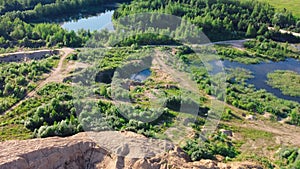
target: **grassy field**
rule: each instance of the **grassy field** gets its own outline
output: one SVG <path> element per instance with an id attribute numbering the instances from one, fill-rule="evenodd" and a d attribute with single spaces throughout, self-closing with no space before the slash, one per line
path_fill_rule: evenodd
<path id="1" fill-rule="evenodd" d="M 266 2 L 270 4 L 275 7 L 275 8 L 280 10 L 285 8 L 290 11 L 293 12 L 293 13 L 296 17 L 300 18 L 300 1 L 298 0 L 259 0 L 257 1 Z"/>

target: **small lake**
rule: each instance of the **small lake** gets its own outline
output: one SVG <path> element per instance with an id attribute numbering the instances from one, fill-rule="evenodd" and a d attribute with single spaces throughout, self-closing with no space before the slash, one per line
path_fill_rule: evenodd
<path id="1" fill-rule="evenodd" d="M 65 22 L 61 24 L 62 28 L 64 28 L 68 30 L 72 30 L 76 31 L 80 29 L 91 30 L 89 31 L 100 30 L 106 28 L 110 30 L 114 29 L 113 28 L 111 22 L 112 24 L 112 16 L 114 12 L 114 10 L 107 10 L 107 11 L 97 14 L 99 15 L 83 18 L 76 20 Z"/>
<path id="2" fill-rule="evenodd" d="M 238 68 L 236 67 L 244 68 L 250 70 L 253 74 L 254 78 L 252 78 L 246 81 L 250 84 L 252 84 L 258 89 L 264 89 L 268 92 L 273 94 L 278 97 L 283 99 L 295 101 L 300 102 L 300 97 L 296 97 L 285 95 L 278 89 L 274 88 L 267 84 L 267 74 L 276 70 L 290 70 L 296 72 L 300 74 L 300 61 L 295 59 L 289 58 L 284 61 L 276 62 L 266 62 L 258 64 L 249 64 L 249 65 L 237 62 L 231 62 L 227 60 L 222 61 L 223 64 L 225 68 Z"/>
<path id="3" fill-rule="evenodd" d="M 143 70 L 137 73 L 132 75 L 130 79 L 138 82 L 142 82 L 146 80 L 151 74 L 151 70 L 150 69 L 146 69 L 144 70 Z"/>

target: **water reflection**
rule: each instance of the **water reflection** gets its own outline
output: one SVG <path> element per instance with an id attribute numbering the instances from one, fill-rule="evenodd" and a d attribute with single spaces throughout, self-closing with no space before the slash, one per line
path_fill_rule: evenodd
<path id="1" fill-rule="evenodd" d="M 151 70 L 150 69 L 146 69 L 142 71 L 132 75 L 131 77 L 131 81 L 132 80 L 139 82 L 142 82 L 146 80 L 151 74 Z"/>
<path id="2" fill-rule="evenodd" d="M 73 20 L 66 22 L 64 22 L 61 26 L 66 29 L 68 30 L 72 30 L 76 31 L 80 29 L 91 30 L 89 31 L 100 30 L 107 27 L 106 26 L 112 23 L 112 16 L 114 12 L 114 10 L 110 10 L 106 11 L 97 15 L 98 16 L 93 16 L 85 18 L 82 18 L 78 20 Z M 108 28 L 111 29 L 113 28 Z"/>

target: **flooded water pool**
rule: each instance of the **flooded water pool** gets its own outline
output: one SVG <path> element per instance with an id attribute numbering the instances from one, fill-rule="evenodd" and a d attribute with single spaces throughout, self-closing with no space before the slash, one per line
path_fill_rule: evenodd
<path id="1" fill-rule="evenodd" d="M 265 89 L 266 91 L 271 93 L 280 98 L 288 100 L 292 100 L 295 101 L 300 102 L 300 97 L 296 97 L 285 95 L 278 89 L 274 88 L 267 84 L 267 74 L 275 71 L 276 70 L 288 70 L 296 72 L 300 74 L 300 61 L 295 59 L 289 58 L 284 61 L 276 62 L 266 62 L 258 64 L 251 64 L 249 65 L 236 62 L 231 62 L 227 60 L 222 61 L 223 64 L 225 68 L 235 68 L 239 67 L 244 68 L 250 70 L 253 74 L 254 78 L 252 78 L 247 81 L 249 84 L 253 84 L 257 89 Z"/>

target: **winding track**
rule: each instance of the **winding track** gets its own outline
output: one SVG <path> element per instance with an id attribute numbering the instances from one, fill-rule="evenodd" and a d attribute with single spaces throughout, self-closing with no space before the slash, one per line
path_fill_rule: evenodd
<path id="1" fill-rule="evenodd" d="M 60 60 L 58 64 L 57 68 L 53 69 L 46 79 L 40 82 L 34 90 L 26 94 L 20 101 L 15 104 L 10 108 L 3 113 L 1 114 L 6 114 L 6 113 L 11 111 L 13 110 L 24 102 L 28 99 L 36 95 L 37 91 L 47 84 L 47 83 L 54 82 L 62 82 L 63 80 L 62 70 L 64 59 L 65 61 L 66 57 L 74 51 L 74 49 L 68 48 L 63 48 L 59 50 L 61 54 L 62 52 L 63 54 L 60 58 Z"/>

